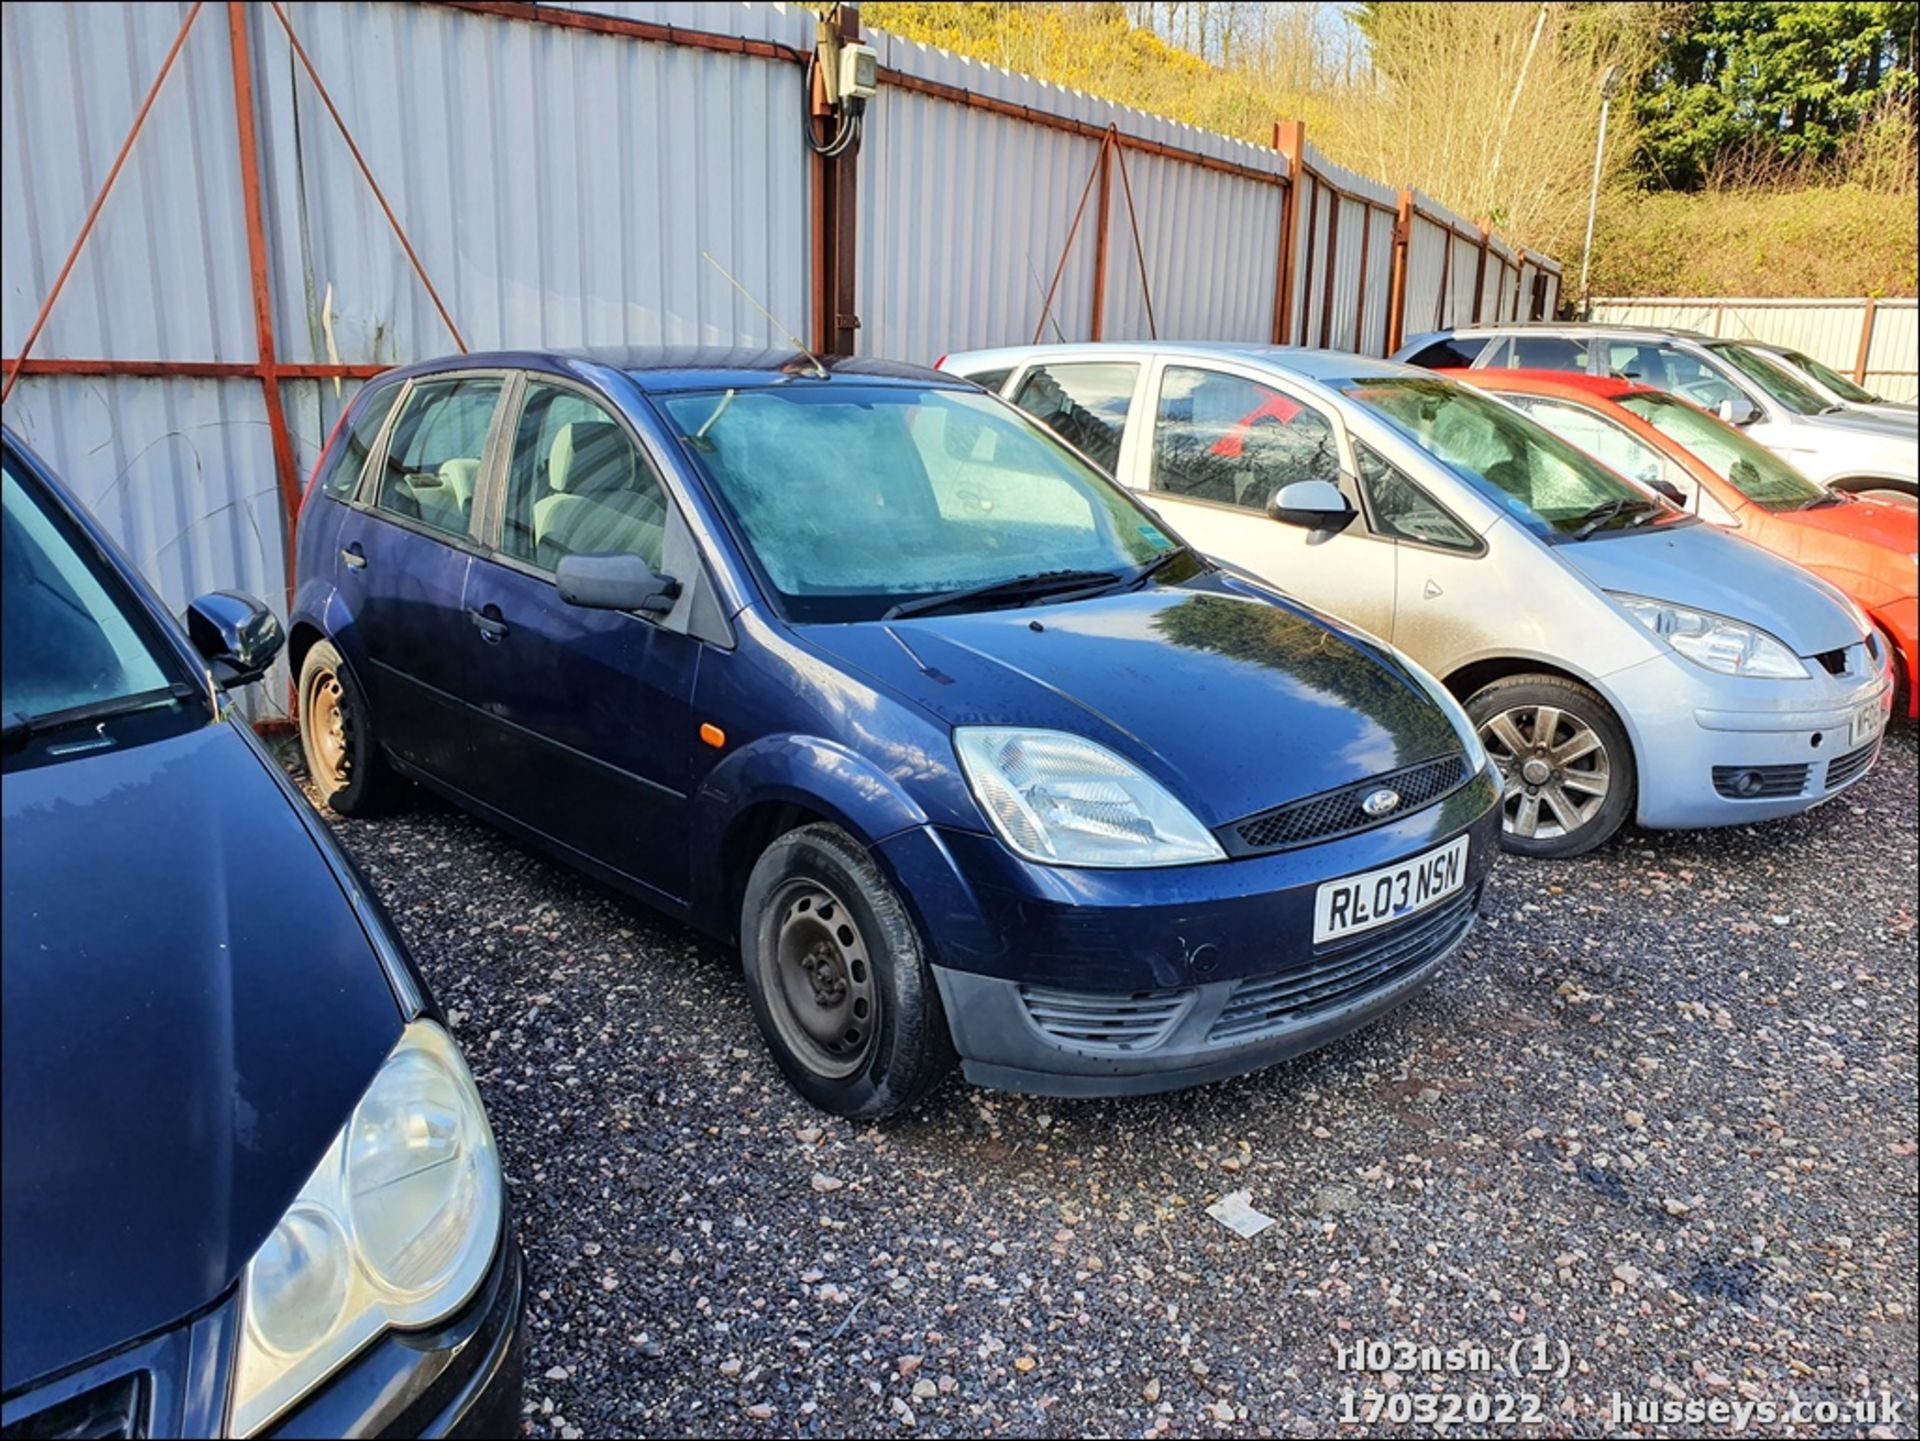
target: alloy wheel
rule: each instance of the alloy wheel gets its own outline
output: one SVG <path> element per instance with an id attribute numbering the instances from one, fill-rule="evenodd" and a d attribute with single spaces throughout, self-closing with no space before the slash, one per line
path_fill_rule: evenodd
<path id="1" fill-rule="evenodd" d="M 761 958 L 774 971 L 766 988 L 771 1014 L 789 1048 L 820 1076 L 838 1078 L 853 1074 L 865 1063 L 877 1033 L 878 997 L 872 962 L 855 917 L 842 899 L 814 879 L 793 879 L 776 891 L 770 908 L 775 921 L 771 956 Z"/>
<path id="2" fill-rule="evenodd" d="M 1528 839 L 1550 840 L 1570 836 L 1592 821 L 1603 806 L 1613 781 L 1607 748 L 1598 732 L 1576 713 L 1545 705 L 1512 707 L 1489 718 L 1480 729 L 1481 738 L 1504 780 L 1503 825 L 1506 832 Z"/>

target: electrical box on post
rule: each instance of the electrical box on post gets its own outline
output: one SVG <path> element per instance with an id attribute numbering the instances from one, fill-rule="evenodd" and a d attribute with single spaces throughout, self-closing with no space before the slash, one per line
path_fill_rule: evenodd
<path id="1" fill-rule="evenodd" d="M 860 42 L 847 42 L 840 47 L 838 73 L 838 99 L 865 102 L 876 93 L 878 85 L 878 54 L 872 47 Z"/>

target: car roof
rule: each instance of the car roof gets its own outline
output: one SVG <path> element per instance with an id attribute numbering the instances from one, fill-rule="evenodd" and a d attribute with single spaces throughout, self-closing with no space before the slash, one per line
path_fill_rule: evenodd
<path id="1" fill-rule="evenodd" d="M 692 390 L 761 388 L 795 383 L 830 384 L 835 382 L 923 387 L 955 388 L 961 383 L 954 377 L 930 368 L 868 357 L 818 357 L 791 347 L 651 346 L 643 347 L 597 347 L 473 352 L 414 363 L 392 373 L 403 378 L 466 369 L 530 369 L 578 373 L 610 370 L 625 374 L 645 393 L 661 393 Z"/>
<path id="2" fill-rule="evenodd" d="M 1546 393 L 1556 390 L 1571 391 L 1612 400 L 1635 394 L 1660 394 L 1659 389 L 1616 377 L 1598 376 L 1577 372 L 1537 369 L 1510 369 L 1491 367 L 1482 369 L 1445 368 L 1435 373 L 1456 377 L 1497 391 L 1505 381 L 1520 381 L 1519 389 Z"/>
<path id="3" fill-rule="evenodd" d="M 1712 341 L 1715 337 L 1687 328 L 1607 322 L 1579 321 L 1528 321 L 1518 322 L 1470 324 L 1431 332 L 1408 341 L 1407 346 L 1423 341 L 1446 338 L 1450 336 L 1487 337 L 1525 333 L 1576 335 L 1599 335 L 1633 338 L 1681 339 L 1700 342 Z"/>
<path id="4" fill-rule="evenodd" d="M 1187 342 L 1151 340 L 1024 345 L 955 353 L 944 360 L 963 361 L 981 370 L 1003 365 L 1010 367 L 1051 358 L 1083 358 L 1107 355 L 1157 355 L 1244 361 L 1265 364 L 1307 379 L 1322 382 L 1428 373 L 1408 366 L 1344 351 L 1230 342 Z"/>

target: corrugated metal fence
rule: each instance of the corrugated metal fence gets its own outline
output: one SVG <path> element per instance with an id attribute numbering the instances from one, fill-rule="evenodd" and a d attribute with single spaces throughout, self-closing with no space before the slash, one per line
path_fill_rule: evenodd
<path id="1" fill-rule="evenodd" d="M 0 150 L 0 346 L 9 383 L 5 417 L 69 479 L 175 606 L 215 585 L 286 594 L 285 539 L 302 483 L 343 404 L 378 369 L 458 348 L 693 342 L 766 346 L 782 338 L 701 256 L 709 250 L 778 316 L 820 345 L 928 362 L 950 349 L 1059 337 L 1279 340 L 1382 353 L 1431 322 L 1552 313 L 1559 272 L 1409 189 L 1396 190 L 1331 164 L 1290 124 L 1269 148 L 1234 141 L 885 35 L 869 35 L 883 67 L 860 150 L 843 161 L 815 161 L 801 144 L 816 18 L 799 6 L 745 3 L 538 5 L 492 0 L 423 0 L 402 4 L 35 4 L 0 8 L 5 125 Z M 93 206 L 99 214 L 50 313 L 41 311 Z"/>
<path id="2" fill-rule="evenodd" d="M 1728 339 L 1755 340 L 1798 350 L 1890 400 L 1920 400 L 1920 303 L 1914 299 L 1728 298 L 1606 298 L 1593 300 L 1594 320 L 1689 329 Z"/>

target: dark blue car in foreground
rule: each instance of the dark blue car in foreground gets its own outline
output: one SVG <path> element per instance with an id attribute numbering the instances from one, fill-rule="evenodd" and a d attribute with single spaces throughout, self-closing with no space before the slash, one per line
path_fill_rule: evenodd
<path id="1" fill-rule="evenodd" d="M 317 786 L 343 812 L 377 809 L 408 777 L 672 915 L 740 944 L 750 999 L 769 1047 L 796 1089 L 828 1111 L 872 1117 L 910 1102 L 958 1058 L 978 1084 L 1078 1096 L 1173 1088 L 1239 1073 L 1325 1042 L 1396 1006 L 1432 976 L 1470 928 L 1496 836 L 1498 784 L 1462 712 L 1436 683 L 1379 643 L 1199 556 L 1059 439 L 964 380 L 884 363 L 702 352 L 584 356 L 503 352 L 416 366 L 368 385 L 330 442 L 301 518 L 291 639 L 305 748 Z"/>
<path id="2" fill-rule="evenodd" d="M 223 591 L 194 602 L 184 637 L 149 589 L 29 450 L 5 434 L 0 705 L 4 710 L 4 1131 L 0 1377 L 7 1437 L 517 1434 L 520 1394 L 521 1274 L 492 1133 L 469 1074 L 418 974 L 340 852 L 219 691 L 259 678 L 284 641 L 280 623 L 258 602 Z"/>

